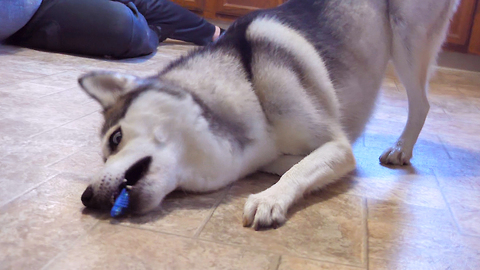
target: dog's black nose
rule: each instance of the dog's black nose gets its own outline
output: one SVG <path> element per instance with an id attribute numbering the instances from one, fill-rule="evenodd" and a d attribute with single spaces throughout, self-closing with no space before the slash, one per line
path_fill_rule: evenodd
<path id="1" fill-rule="evenodd" d="M 81 197 L 82 202 L 84 205 L 88 207 L 89 206 L 94 194 L 93 189 L 91 185 L 89 185 L 83 193 Z"/>

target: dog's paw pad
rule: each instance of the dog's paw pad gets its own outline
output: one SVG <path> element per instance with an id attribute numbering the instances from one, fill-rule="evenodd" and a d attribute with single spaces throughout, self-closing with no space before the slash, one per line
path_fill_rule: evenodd
<path id="1" fill-rule="evenodd" d="M 287 209 L 283 205 L 284 203 L 273 196 L 263 195 L 263 193 L 258 193 L 260 194 L 250 195 L 244 207 L 243 222 L 243 226 L 248 227 L 253 226 L 254 230 L 258 230 L 272 228 L 276 228 L 282 225 L 286 220 L 286 213 Z"/>
<path id="2" fill-rule="evenodd" d="M 396 147 L 391 147 L 384 151 L 382 155 L 381 155 L 379 159 L 382 164 L 391 165 L 408 165 L 410 164 L 410 160 L 412 156 L 411 151 L 406 151 L 399 146 L 394 146 Z"/>

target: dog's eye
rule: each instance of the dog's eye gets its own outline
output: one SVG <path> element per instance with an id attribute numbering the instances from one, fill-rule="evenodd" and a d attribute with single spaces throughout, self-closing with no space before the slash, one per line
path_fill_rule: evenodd
<path id="1" fill-rule="evenodd" d="M 120 143 L 122 139 L 122 133 L 121 128 L 119 128 L 114 132 L 112 133 L 109 139 L 109 146 L 111 151 L 113 152 L 115 151 L 117 147 Z"/>

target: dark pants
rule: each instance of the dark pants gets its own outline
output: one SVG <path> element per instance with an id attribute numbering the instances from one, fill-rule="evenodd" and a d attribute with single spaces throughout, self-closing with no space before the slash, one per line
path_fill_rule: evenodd
<path id="1" fill-rule="evenodd" d="M 32 48 L 50 51 L 97 56 L 110 56 L 116 58 L 127 58 L 150 54 L 155 51 L 160 41 L 168 37 L 194 43 L 198 45 L 205 45 L 210 42 L 215 31 L 215 26 L 187 10 L 167 0 L 120 0 L 116 1 L 106 0 L 43 0 L 42 4 L 31 20 L 21 29 L 6 41 L 7 43 Z"/>

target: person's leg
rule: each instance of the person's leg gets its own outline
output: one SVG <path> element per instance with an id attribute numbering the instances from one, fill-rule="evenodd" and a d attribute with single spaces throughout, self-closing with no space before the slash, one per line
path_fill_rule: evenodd
<path id="1" fill-rule="evenodd" d="M 149 25 L 158 26 L 163 30 L 162 38 L 170 38 L 193 43 L 199 45 L 205 45 L 212 42 L 215 38 L 215 34 L 220 35 L 220 29 L 194 13 L 168 0 L 115 0 L 125 3 L 132 1 L 136 5 L 138 9 L 145 17 Z"/>
<path id="2" fill-rule="evenodd" d="M 18 45 L 50 51 L 98 56 L 109 56 L 117 58 L 123 58 L 134 57 L 149 54 L 155 51 L 159 43 L 159 36 L 150 29 L 145 19 L 131 3 L 127 6 L 119 2 L 107 0 L 43 0 L 41 7 L 27 25 L 11 37 L 7 42 Z"/>

